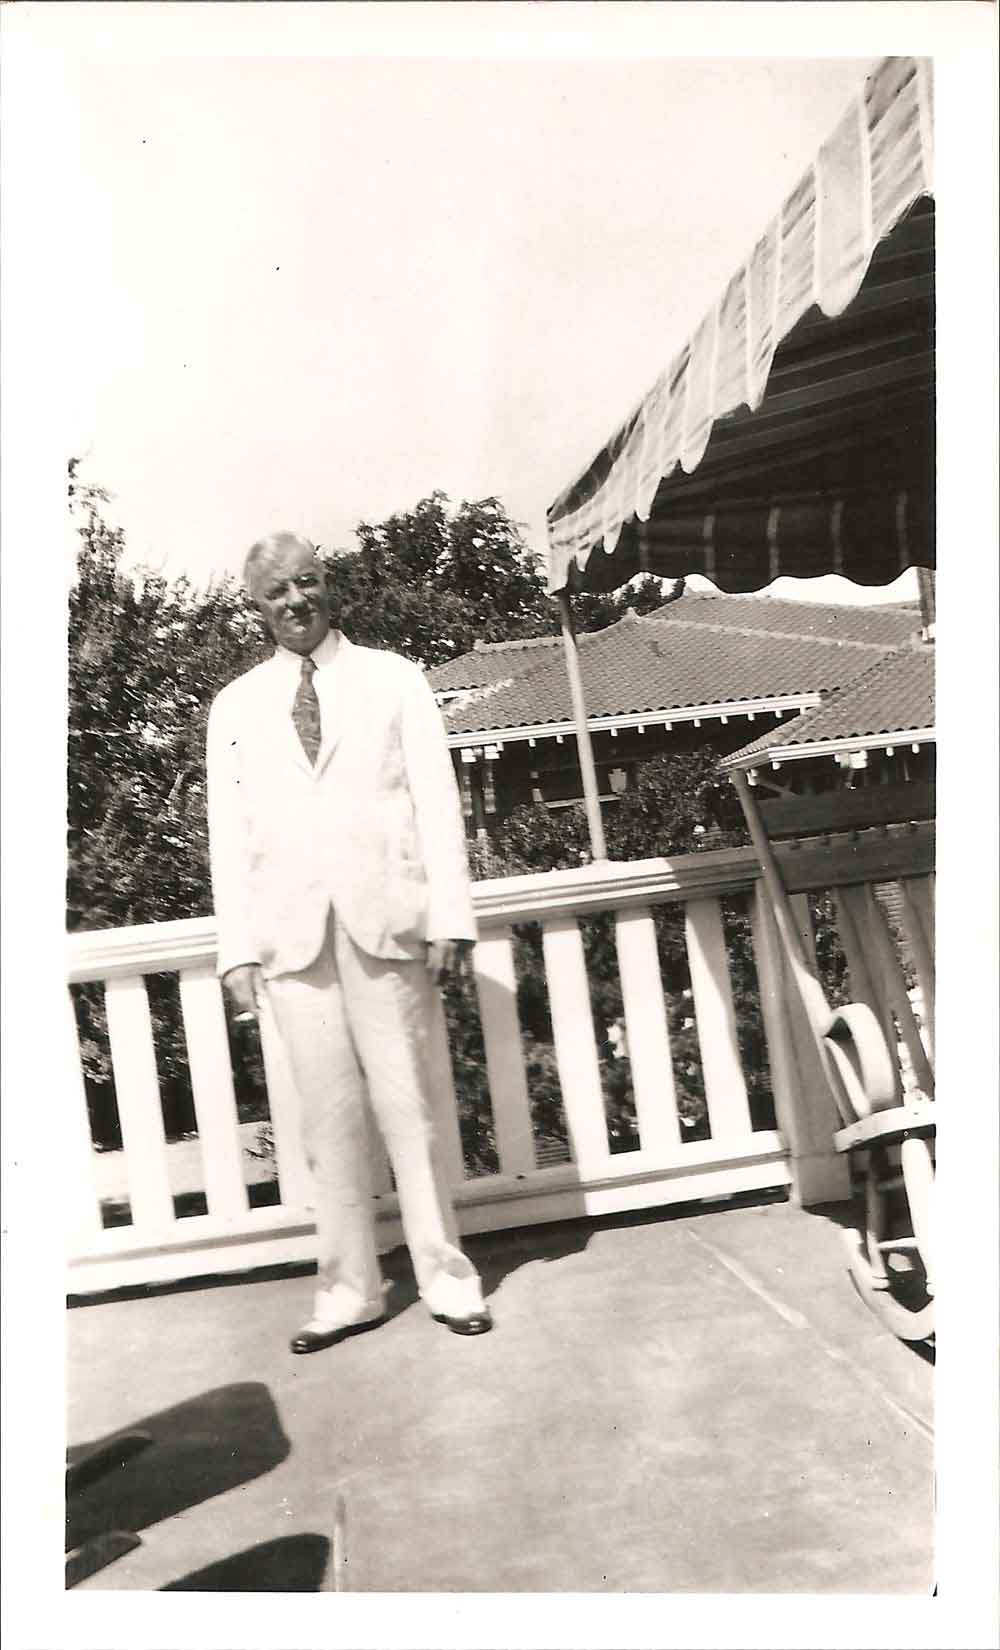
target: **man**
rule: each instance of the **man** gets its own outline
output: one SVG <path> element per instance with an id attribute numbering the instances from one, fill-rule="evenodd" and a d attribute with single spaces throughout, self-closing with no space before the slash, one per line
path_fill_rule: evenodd
<path id="1" fill-rule="evenodd" d="M 480 1334 L 492 1327 L 475 1269 L 461 1250 L 431 1124 L 427 1083 L 427 1038 L 439 1008 L 435 988 L 473 946 L 475 931 L 459 797 L 437 707 L 419 668 L 397 655 L 352 645 L 331 623 L 331 592 L 313 544 L 288 532 L 257 541 L 246 558 L 245 581 L 276 645 L 274 656 L 228 685 L 214 700 L 208 726 L 208 814 L 220 974 L 240 1018 L 255 1018 L 265 994 L 289 1059 L 302 1106 L 305 1149 L 315 1178 L 319 1273 L 313 1316 L 291 1341 L 293 1353 L 312 1353 L 384 1318 L 366 1147 L 365 1088 L 392 1162 L 406 1237 L 420 1294 L 433 1316 L 459 1334 Z"/>

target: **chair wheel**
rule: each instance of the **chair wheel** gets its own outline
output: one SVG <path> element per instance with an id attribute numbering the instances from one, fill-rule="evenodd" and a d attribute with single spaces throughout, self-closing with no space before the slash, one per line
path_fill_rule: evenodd
<path id="1" fill-rule="evenodd" d="M 896 1337 L 910 1344 L 928 1340 L 934 1334 L 934 1298 L 928 1251 L 933 1167 L 928 1140 L 904 1140 L 899 1164 L 890 1164 L 888 1148 L 877 1146 L 865 1152 L 864 1192 L 866 1213 L 864 1231 L 844 1234 L 849 1246 L 848 1265 L 862 1299 Z"/>

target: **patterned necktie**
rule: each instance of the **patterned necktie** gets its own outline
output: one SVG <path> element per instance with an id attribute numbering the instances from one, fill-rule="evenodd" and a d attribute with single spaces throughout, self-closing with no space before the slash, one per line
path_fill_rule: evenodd
<path id="1" fill-rule="evenodd" d="M 315 765 L 321 741 L 321 721 L 320 706 L 313 679 L 317 668 L 314 660 L 310 657 L 305 657 L 302 662 L 300 681 L 292 709 L 292 719 L 305 753 L 311 763 Z"/>

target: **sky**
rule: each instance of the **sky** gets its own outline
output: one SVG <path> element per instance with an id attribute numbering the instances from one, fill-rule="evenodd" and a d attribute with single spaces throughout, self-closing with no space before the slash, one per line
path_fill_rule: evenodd
<path id="1" fill-rule="evenodd" d="M 541 551 L 546 508 L 632 408 L 710 304 L 834 123 L 874 59 L 562 59 L 134 56 L 76 58 L 68 82 L 80 225 L 75 240 L 71 437 L 87 476 L 112 490 L 132 558 L 200 581 L 238 568 L 249 543 L 284 526 L 331 546 L 352 548 L 356 523 L 410 508 L 436 488 L 456 500 L 497 495 Z M 824 592 L 872 599 L 839 579 Z M 912 575 L 892 595 L 916 593 Z"/>

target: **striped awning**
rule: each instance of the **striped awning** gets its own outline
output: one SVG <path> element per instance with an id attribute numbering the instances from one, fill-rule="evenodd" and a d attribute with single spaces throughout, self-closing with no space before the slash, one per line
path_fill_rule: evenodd
<path id="1" fill-rule="evenodd" d="M 930 65 L 921 59 L 889 58 L 880 63 L 722 295 L 631 417 L 548 511 L 548 588 L 612 590 L 642 570 L 667 578 L 699 572 L 730 593 L 758 590 L 780 575 L 808 577 L 835 572 L 868 586 L 889 583 L 909 565 L 934 565 L 934 218 L 932 192 L 932 104 Z"/>

